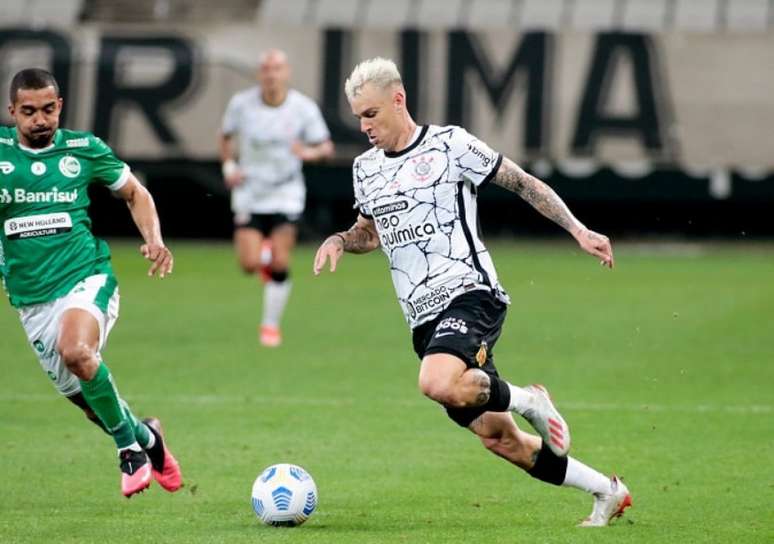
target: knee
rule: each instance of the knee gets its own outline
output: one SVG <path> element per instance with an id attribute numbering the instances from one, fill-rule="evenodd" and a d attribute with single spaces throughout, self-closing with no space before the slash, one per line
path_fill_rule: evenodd
<path id="1" fill-rule="evenodd" d="M 472 408 L 481 406 L 488 401 L 490 393 L 490 379 L 488 375 L 479 369 L 468 369 L 459 376 L 451 376 L 446 379 L 442 379 L 420 376 L 420 388 L 425 395 L 448 407 L 459 408 Z"/>
<path id="2" fill-rule="evenodd" d="M 94 350 L 84 342 L 77 342 L 72 344 L 60 344 L 58 347 L 59 354 L 68 370 L 81 379 L 86 380 L 92 379 L 98 367 L 98 362 Z"/>
<path id="3" fill-rule="evenodd" d="M 419 381 L 419 389 L 425 396 L 445 406 L 458 408 L 462 408 L 466 406 L 465 402 L 460 402 L 456 394 L 454 382 L 451 382 L 420 374 Z"/>
<path id="4" fill-rule="evenodd" d="M 244 258 L 239 258 L 239 265 L 242 271 L 246 274 L 255 274 L 259 272 L 261 267 L 260 259 Z"/>
<path id="5" fill-rule="evenodd" d="M 440 402 L 446 397 L 446 386 L 435 379 L 433 379 L 420 373 L 418 385 L 423 395 L 435 401 Z"/>
<path id="6" fill-rule="evenodd" d="M 290 262 L 290 256 L 288 252 L 283 252 L 275 251 L 272 256 L 270 267 L 273 271 L 285 271 L 289 268 Z"/>

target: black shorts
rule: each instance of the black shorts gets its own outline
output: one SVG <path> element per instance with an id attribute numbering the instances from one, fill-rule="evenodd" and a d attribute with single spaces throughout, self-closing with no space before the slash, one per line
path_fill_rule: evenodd
<path id="1" fill-rule="evenodd" d="M 264 236 L 268 236 L 278 227 L 287 224 L 296 225 L 299 221 L 301 215 L 295 214 L 270 213 L 272 214 L 251 214 L 249 215 L 235 214 L 234 219 L 235 229 L 244 228 L 251 228 L 260 231 Z"/>
<path id="2" fill-rule="evenodd" d="M 413 348 L 420 360 L 433 353 L 447 353 L 462 359 L 469 368 L 479 368 L 491 376 L 499 376 L 494 364 L 493 349 L 500 335 L 507 311 L 507 304 L 485 290 L 476 290 L 457 296 L 440 315 L 431 321 L 423 324 L 413 330 Z M 468 408 L 460 409 L 447 407 L 448 416 L 461 426 L 465 427 L 487 410 L 481 408 Z"/>

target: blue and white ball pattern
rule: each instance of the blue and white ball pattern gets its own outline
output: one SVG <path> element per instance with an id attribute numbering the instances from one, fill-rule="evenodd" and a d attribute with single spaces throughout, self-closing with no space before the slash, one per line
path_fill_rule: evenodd
<path id="1" fill-rule="evenodd" d="M 277 464 L 266 468 L 256 479 L 252 488 L 252 506 L 256 514 L 264 523 L 274 526 L 296 526 L 302 524 L 309 518 L 316 508 L 318 499 L 316 486 L 310 474 L 301 467 L 290 464 Z"/>

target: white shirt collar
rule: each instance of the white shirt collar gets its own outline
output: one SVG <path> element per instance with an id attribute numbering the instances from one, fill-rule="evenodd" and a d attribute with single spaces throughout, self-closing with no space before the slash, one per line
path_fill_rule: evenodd
<path id="1" fill-rule="evenodd" d="M 54 138 L 50 144 L 44 148 L 30 148 L 20 143 L 22 142 L 17 142 L 20 149 L 35 154 L 44 152 L 55 147 Z"/>

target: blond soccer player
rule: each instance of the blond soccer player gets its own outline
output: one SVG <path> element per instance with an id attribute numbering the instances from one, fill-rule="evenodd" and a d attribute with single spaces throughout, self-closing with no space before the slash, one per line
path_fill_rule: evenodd
<path id="1" fill-rule="evenodd" d="M 571 432 L 543 386 L 518 387 L 499 377 L 492 354 L 501 332 L 509 299 L 498 279 L 494 264 L 477 231 L 477 194 L 491 183 L 516 193 L 542 214 L 568 231 L 583 249 L 611 269 L 614 255 L 608 238 L 585 227 L 550 187 L 458 126 L 416 125 L 406 106 L 406 92 L 394 62 L 377 57 L 357 65 L 345 85 L 346 96 L 372 148 L 355 159 L 353 166 L 354 193 L 359 215 L 351 229 L 331 235 L 322 244 L 315 255 L 314 272 L 318 275 L 329 261 L 333 272 L 343 253 L 367 253 L 380 247 L 387 257 L 397 297 L 413 335 L 413 347 L 421 362 L 419 372 L 419 388 L 427 397 L 444 406 L 451 420 L 475 433 L 487 449 L 546 483 L 577 488 L 594 495 L 593 512 L 582 522 L 582 526 L 605 526 L 632 504 L 628 489 L 618 477 L 604 475 L 569 455 Z M 511 413 L 521 414 L 540 436 L 519 430 Z"/>

